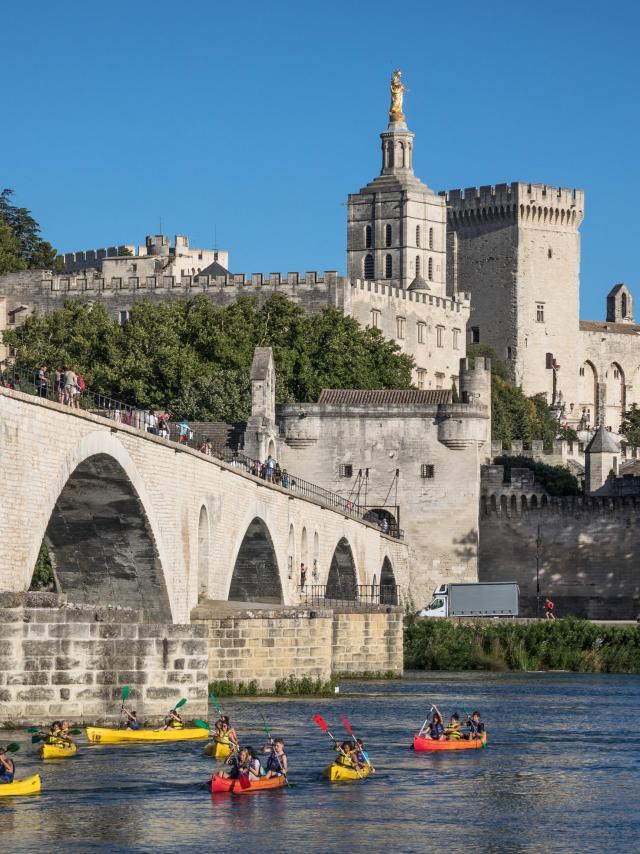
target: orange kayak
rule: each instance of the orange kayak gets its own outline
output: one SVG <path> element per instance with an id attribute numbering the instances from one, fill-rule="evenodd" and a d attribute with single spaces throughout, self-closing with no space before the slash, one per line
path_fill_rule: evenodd
<path id="1" fill-rule="evenodd" d="M 484 732 L 481 739 L 462 739 L 438 741 L 422 737 L 418 735 L 414 736 L 413 743 L 413 749 L 418 752 L 433 751 L 442 751 L 459 750 L 478 749 L 484 747 L 487 742 L 487 734 Z"/>
<path id="2" fill-rule="evenodd" d="M 281 788 L 285 785 L 286 781 L 284 776 L 277 777 L 263 778 L 259 780 L 251 781 L 249 787 L 242 788 L 238 779 L 224 778 L 215 773 L 210 780 L 210 788 L 212 793 L 221 793 L 248 794 L 264 790 Z"/>

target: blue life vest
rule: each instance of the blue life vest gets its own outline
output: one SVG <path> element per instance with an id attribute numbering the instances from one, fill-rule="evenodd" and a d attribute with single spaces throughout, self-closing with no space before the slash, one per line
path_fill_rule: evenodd
<path id="1" fill-rule="evenodd" d="M 429 726 L 429 732 L 432 738 L 438 738 L 444 734 L 444 728 L 442 724 L 438 723 L 431 723 Z"/>
<path id="2" fill-rule="evenodd" d="M 484 728 L 484 723 L 480 722 L 476 722 L 470 719 L 469 723 L 470 731 L 472 735 L 480 735 L 484 732 L 485 726 Z"/>
<path id="3" fill-rule="evenodd" d="M 273 751 L 269 757 L 266 764 L 266 771 L 270 771 L 277 774 L 281 775 L 283 770 L 281 765 L 282 760 Z"/>
<path id="4" fill-rule="evenodd" d="M 14 779 L 15 771 L 15 763 L 11 762 L 13 767 L 12 771 L 8 771 L 3 765 L 0 771 L 0 780 L 3 784 L 8 783 L 12 783 Z"/>
<path id="5" fill-rule="evenodd" d="M 127 723 L 127 728 L 131 730 L 139 730 L 140 728 L 140 724 L 138 720 L 129 720 L 128 725 Z"/>

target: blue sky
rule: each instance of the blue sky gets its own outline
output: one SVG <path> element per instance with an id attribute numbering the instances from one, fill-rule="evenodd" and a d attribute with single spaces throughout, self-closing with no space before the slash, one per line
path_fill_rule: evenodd
<path id="1" fill-rule="evenodd" d="M 358 2 L 209 2 L 36 2 L 8 5 L 4 12 L 0 66 L 4 122 L 0 134 L 0 185 L 15 188 L 17 202 L 30 208 L 42 226 L 43 235 L 62 251 L 144 240 L 145 234 L 158 231 L 189 234 L 194 245 L 212 245 L 215 229 L 219 247 L 229 249 L 234 272 L 345 269 L 345 199 L 379 172 L 379 132 L 385 128 L 390 71 L 399 66 L 410 92 L 404 102 L 409 124 L 416 133 L 415 172 L 435 190 L 517 180 L 581 187 L 586 190 L 586 215 L 582 230 L 582 317 L 603 317 L 605 295 L 613 283 L 626 280 L 640 300 L 640 277 L 636 270 L 635 194 L 638 190 L 639 72 L 637 37 L 640 13 L 634 3 L 536 2 Z"/>

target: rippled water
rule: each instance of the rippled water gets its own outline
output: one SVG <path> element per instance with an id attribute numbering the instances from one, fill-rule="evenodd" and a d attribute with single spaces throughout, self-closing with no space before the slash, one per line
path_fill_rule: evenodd
<path id="1" fill-rule="evenodd" d="M 203 743 L 111 746 L 85 746 L 70 760 L 42 763 L 24 735 L 17 759 L 19 778 L 40 770 L 44 788 L 39 796 L 0 800 L 0 837 L 5 851 L 20 852 L 58 849 L 71 852 L 321 851 L 473 852 L 640 852 L 640 730 L 640 676 L 557 674 L 425 674 L 399 682 L 343 683 L 340 690 L 356 694 L 321 700 L 244 700 L 225 703 L 245 743 L 258 745 L 263 741 L 261 709 L 273 730 L 286 736 L 293 788 L 241 797 L 211 796 L 203 785 L 216 763 L 202 755 Z M 426 716 L 432 700 L 447 714 L 455 709 L 479 707 L 488 726 L 490 745 L 484 750 L 435 755 L 416 754 L 409 749 L 412 734 Z M 336 736 L 344 734 L 338 718 L 343 713 L 367 743 L 378 773 L 364 782 L 329 785 L 320 774 L 333 756 L 328 739 L 310 719 L 317 710 L 329 721 Z"/>

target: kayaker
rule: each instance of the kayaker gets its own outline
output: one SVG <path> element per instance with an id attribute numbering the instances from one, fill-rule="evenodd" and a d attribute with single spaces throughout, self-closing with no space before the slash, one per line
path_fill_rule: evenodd
<path id="1" fill-rule="evenodd" d="M 6 753 L 5 748 L 0 748 L 0 784 L 5 784 L 12 783 L 14 779 L 15 769 L 15 763 Z"/>
<path id="2" fill-rule="evenodd" d="M 163 732 L 171 729 L 177 729 L 183 727 L 183 720 L 181 716 L 178 712 L 176 708 L 172 708 L 169 712 L 165 719 L 164 723 Z"/>
<path id="3" fill-rule="evenodd" d="M 288 764 L 287 757 L 285 753 L 285 747 L 284 740 L 278 736 L 271 744 L 264 745 L 263 752 L 269 752 L 270 754 L 265 767 L 265 776 L 268 778 L 278 776 L 286 775 L 288 771 Z"/>
<path id="4" fill-rule="evenodd" d="M 219 776 L 226 778 L 237 779 L 240 775 L 245 770 L 245 766 L 249 757 L 246 747 L 241 747 L 238 752 L 230 755 L 227 759 L 225 763 L 228 767 L 219 773 Z"/>
<path id="5" fill-rule="evenodd" d="M 357 756 L 357 752 L 350 741 L 345 741 L 341 744 L 335 743 L 335 750 L 339 754 L 335 761 L 339 765 L 346 767 L 360 768 L 362 763 L 359 760 Z"/>
<path id="6" fill-rule="evenodd" d="M 443 725 L 442 717 L 439 712 L 435 711 L 431 721 L 427 726 L 423 736 L 428 739 L 437 740 L 445 740 L 445 733 Z"/>
<path id="7" fill-rule="evenodd" d="M 370 761 L 368 752 L 365 749 L 364 742 L 360 739 L 355 739 L 355 746 L 356 756 L 361 766 L 368 765 L 373 771 L 373 767 Z"/>
<path id="8" fill-rule="evenodd" d="M 61 722 L 59 733 L 59 737 L 65 745 L 73 744 L 73 741 L 70 730 L 70 726 L 69 721 L 65 720 Z"/>
<path id="9" fill-rule="evenodd" d="M 48 743 L 52 745 L 56 745 L 60 746 L 63 742 L 60 736 L 62 725 L 62 721 L 54 721 L 49 729 L 48 736 Z"/>
<path id="10" fill-rule="evenodd" d="M 137 711 L 134 710 L 130 711 L 125 707 L 124 710 L 127 716 L 126 729 L 132 730 L 136 731 L 140 729 L 140 723 L 137 717 Z"/>
<path id="11" fill-rule="evenodd" d="M 247 759 L 244 765 L 244 770 L 248 775 L 249 780 L 252 781 L 259 780 L 263 775 L 263 770 L 259 759 L 258 759 L 254 750 L 251 746 L 247 746 L 245 750 L 247 754 Z"/>
<path id="12" fill-rule="evenodd" d="M 481 719 L 479 711 L 475 710 L 472 714 L 471 718 L 466 719 L 469 727 L 469 739 L 481 739 L 485 731 L 485 726 Z"/>
<path id="13" fill-rule="evenodd" d="M 460 730 L 460 721 L 458 713 L 453 713 L 451 716 L 449 725 L 445 728 L 445 734 L 449 740 L 458 740 L 462 738 L 462 734 Z"/>
<path id="14" fill-rule="evenodd" d="M 227 744 L 231 746 L 233 750 L 237 750 L 239 744 L 237 735 L 234 729 L 231 727 L 229 717 L 225 715 L 221 715 L 219 719 L 215 723 L 215 734 L 214 739 L 222 744 Z"/>

